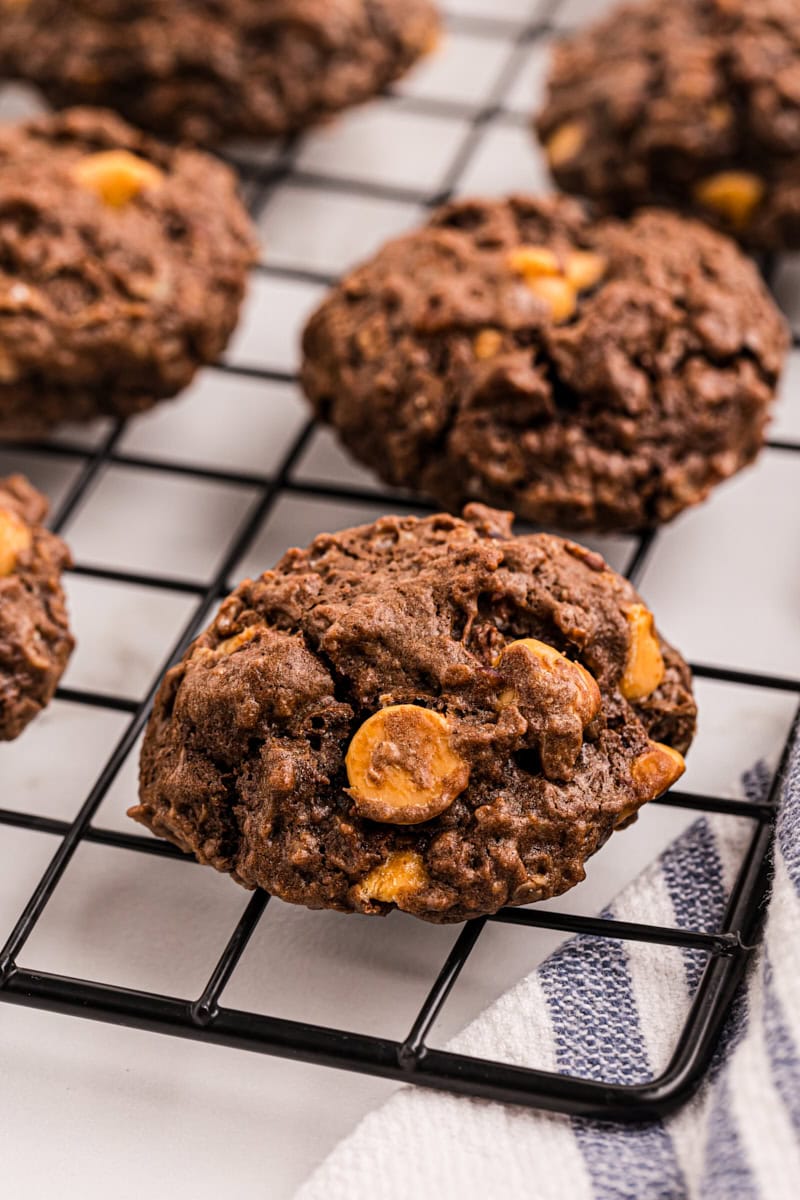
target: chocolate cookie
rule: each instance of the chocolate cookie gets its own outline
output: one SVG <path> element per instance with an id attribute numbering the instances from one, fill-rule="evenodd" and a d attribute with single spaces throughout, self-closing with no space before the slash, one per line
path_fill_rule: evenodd
<path id="1" fill-rule="evenodd" d="M 310 907 L 381 914 L 395 906 L 432 922 L 457 921 L 559 894 L 584 878 L 584 863 L 612 833 L 679 778 L 696 723 L 689 671 L 681 656 L 659 636 L 641 599 L 596 553 L 550 535 L 512 536 L 510 515 L 472 504 L 458 517 L 384 518 L 371 525 L 317 537 L 307 550 L 291 549 L 272 571 L 241 585 L 161 685 L 142 751 L 140 804 L 129 815 L 239 882 Z"/>
<path id="2" fill-rule="evenodd" d="M 82 420 L 102 414 L 124 416 L 147 408 L 187 386 L 199 366 L 219 356 L 235 326 L 254 249 L 249 220 L 236 195 L 234 175 L 222 164 L 199 152 L 169 148 L 138 133 L 112 114 L 91 110 L 75 110 L 0 129 L 0 437 L 34 437 L 61 419 Z"/>
<path id="3" fill-rule="evenodd" d="M 442 208 L 423 229 L 390 243 L 370 262 L 348 275 L 313 315 L 304 334 L 303 385 L 318 415 L 336 428 L 345 444 L 389 483 L 419 489 L 454 512 L 470 498 L 508 507 L 525 518 L 570 529 L 632 529 L 667 521 L 756 456 L 787 344 L 784 325 L 754 267 L 731 242 L 700 224 L 660 210 L 644 213 L 627 223 L 593 220 L 579 203 L 562 197 L 539 199 L 516 196 L 507 200 L 458 202 Z"/>
<path id="4" fill-rule="evenodd" d="M 62 541 L 42 527 L 41 523 L 47 511 L 47 501 L 21 475 L 0 479 L 0 740 L 13 740 L 51 700 L 74 646 L 74 640 L 70 634 L 60 574 L 71 562 L 69 551 Z"/>
<path id="5" fill-rule="evenodd" d="M 375 94 L 400 75 L 434 43 L 439 25 L 432 0 L 226 0 L 89 0 L 0 0 L 0 72 L 38 84 L 55 106 L 79 103 L 113 106 L 135 124 L 162 134 L 208 145 L 232 136 L 272 136 L 295 130 Z"/>
<path id="6" fill-rule="evenodd" d="M 621 6 L 600 23 L 569 37 L 557 47 L 545 107 L 535 123 L 559 186 L 592 197 L 607 210 L 625 213 L 645 203 L 664 203 L 696 211 L 757 249 L 800 248 L 800 4 L 795 0 L 645 0 L 641 4 Z"/>

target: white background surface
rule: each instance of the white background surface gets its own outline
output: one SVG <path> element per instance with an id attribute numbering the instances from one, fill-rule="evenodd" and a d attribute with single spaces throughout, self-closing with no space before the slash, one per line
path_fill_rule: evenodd
<path id="1" fill-rule="evenodd" d="M 225 1192 L 283 1200 L 363 1114 L 394 1090 L 383 1081 L 0 1005 L 0 1122 L 7 1195 L 129 1199 L 172 1194 L 206 1200 Z M 305 137 L 296 160 L 302 177 L 281 185 L 260 213 L 259 224 L 272 266 L 335 274 L 420 218 L 420 204 L 450 180 L 458 193 L 548 187 L 524 118 L 541 83 L 547 43 L 516 49 L 514 39 L 531 10 L 528 0 L 450 0 L 458 19 L 437 55 L 397 89 L 403 98 L 380 99 Z M 797 626 L 800 541 L 799 456 L 770 449 L 757 464 L 659 537 L 641 586 L 665 633 L 696 661 L 787 675 L 800 674 Z M 227 879 L 189 864 L 83 844 L 21 955 L 20 965 L 188 997 L 199 994 L 248 897 Z M 231 1006 L 402 1039 L 457 933 L 395 915 L 386 922 L 306 912 L 273 901 L 222 1001 Z M 65 530 L 78 562 L 206 580 L 256 494 L 248 489 L 112 465 Z M 185 396 L 128 426 L 119 448 L 127 453 L 264 474 L 272 472 L 305 420 L 302 403 L 292 384 L 271 384 L 209 369 Z M 78 645 L 64 684 L 141 698 L 191 610 L 192 596 L 68 576 L 67 585 Z M 129 718 L 59 701 L 14 744 L 0 746 L 1 806 L 72 819 Z M 701 731 L 689 761 L 686 789 L 739 797 L 741 772 L 760 756 L 774 762 L 795 708 L 791 694 L 700 681 Z M 291 370 L 296 363 L 298 329 L 323 292 L 322 284 L 258 273 L 228 360 L 233 364 Z M 439 1045 L 557 944 L 555 935 L 489 925 L 432 1037 Z M 588 882 L 552 905 L 563 911 L 595 912 L 677 832 L 689 818 L 677 810 L 649 806 L 633 829 L 616 838 L 590 863 Z M 262 571 L 291 544 L 303 544 L 318 532 L 372 519 L 384 510 L 378 502 L 336 503 L 298 492 L 281 498 L 233 576 Z M 57 844 L 53 837 L 0 826 L 0 932 L 10 929 Z M 295 470 L 294 481 L 325 480 L 374 491 L 375 480 L 344 458 L 326 432 L 316 432 Z M 32 451 L 23 455 L 0 451 L 0 473 L 22 469 L 57 502 L 82 464 L 79 455 L 54 460 Z M 96 816 L 96 825 L 127 830 L 126 807 L 135 800 L 135 760 L 130 758 Z M 800 358 L 794 354 L 771 436 L 800 442 Z M 800 263 L 787 262 L 780 276 L 780 297 L 800 315 Z M 15 88 L 0 92 L 0 118 L 28 110 L 31 98 Z M 624 567 L 633 545 L 628 538 L 597 542 L 615 566 Z M 471 139 L 468 116 L 494 97 L 499 111 Z M 557 23 L 572 24 L 598 5 L 565 0 Z M 105 430 L 63 430 L 60 440 L 85 447 Z M 438 105 L 434 119 L 421 110 L 429 99 Z M 352 182 L 369 184 L 370 195 L 355 194 Z M 397 185 L 401 196 L 381 194 L 384 185 Z"/>

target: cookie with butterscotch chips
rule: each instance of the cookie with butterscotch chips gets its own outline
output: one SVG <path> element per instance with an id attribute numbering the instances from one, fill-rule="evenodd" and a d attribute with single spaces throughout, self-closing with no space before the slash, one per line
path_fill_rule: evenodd
<path id="1" fill-rule="evenodd" d="M 643 205 L 667 205 L 701 216 L 757 251 L 800 249 L 800 4 L 793 0 L 646 0 L 618 5 L 600 21 L 571 33 L 556 44 L 545 101 L 534 122 L 553 175 L 561 189 L 591 198 L 606 211 L 624 215 Z"/>
<path id="2" fill-rule="evenodd" d="M 82 421 L 99 416 L 125 417 L 148 408 L 186 388 L 200 366 L 217 359 L 236 325 L 256 247 L 249 219 L 239 199 L 233 172 L 206 153 L 173 148 L 144 135 L 106 111 L 79 109 L 0 128 L 0 438 L 28 438 L 40 435 L 61 420 Z"/>
<path id="3" fill-rule="evenodd" d="M 274 137 L 292 132 L 372 97 L 404 73 L 436 44 L 440 25 L 433 0 L 27 0 L 0 0 L 0 73 L 38 85 L 53 105 L 91 104 L 112 107 L 136 125 L 168 138 L 208 145 L 230 138 Z"/>
<path id="4" fill-rule="evenodd" d="M 373 258 L 347 274 L 323 301 L 304 329 L 302 382 L 317 417 L 331 425 L 347 448 L 391 485 L 413 489 L 454 512 L 471 499 L 512 510 L 520 517 L 551 527 L 573 530 L 634 530 L 666 523 L 754 459 L 760 449 L 787 347 L 786 326 L 754 265 L 734 242 L 702 224 L 666 210 L 645 210 L 629 220 L 599 219 L 590 208 L 566 196 L 461 199 L 435 211 L 426 225 L 386 244 Z"/>
<path id="5" fill-rule="evenodd" d="M 459 921 L 560 894 L 584 878 L 586 859 L 680 777 L 696 723 L 690 673 L 682 657 L 662 638 L 642 598 L 596 553 L 550 534 L 513 535 L 510 514 L 472 505 L 463 516 L 384 517 L 373 524 L 319 536 L 305 549 L 290 549 L 273 570 L 240 585 L 162 683 L 142 748 L 139 803 L 129 814 L 155 833 L 235 879 L 307 907 L 381 915 L 396 907 L 431 922 Z"/>

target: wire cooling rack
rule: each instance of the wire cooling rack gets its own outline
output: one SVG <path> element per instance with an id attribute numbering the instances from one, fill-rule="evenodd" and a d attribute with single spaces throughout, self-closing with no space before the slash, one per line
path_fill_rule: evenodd
<path id="1" fill-rule="evenodd" d="M 206 986 L 190 998 L 167 995 L 20 966 L 20 955 L 48 907 L 58 905 L 59 882 L 82 844 L 177 860 L 185 857 L 171 845 L 134 832 L 103 826 L 94 819 L 123 768 L 134 753 L 163 671 L 178 658 L 235 580 L 235 571 L 282 501 L 291 496 L 396 510 L 398 495 L 295 474 L 315 429 L 301 422 L 269 473 L 196 463 L 154 452 L 131 452 L 126 423 L 117 423 L 91 444 L 53 440 L 34 447 L 37 456 L 71 465 L 73 476 L 53 515 L 52 528 L 67 532 L 111 468 L 131 468 L 149 481 L 182 478 L 239 489 L 247 499 L 244 515 L 220 547 L 217 564 L 207 578 L 141 570 L 136 564 L 102 565 L 78 561 L 72 576 L 186 596 L 192 611 L 153 677 L 143 700 L 82 686 L 62 686 L 57 700 L 118 714 L 126 724 L 73 821 L 26 811 L 3 789 L 0 824 L 57 839 L 57 848 L 0 949 L 0 999 L 13 1003 L 509 1102 L 589 1116 L 636 1122 L 664 1114 L 684 1103 L 699 1083 L 761 927 L 776 804 L 791 734 L 766 801 L 757 802 L 675 790 L 653 803 L 748 819 L 753 829 L 719 929 L 712 931 L 664 927 L 576 915 L 543 907 L 510 909 L 464 925 L 402 1040 L 227 1007 L 221 1000 L 260 921 L 269 921 L 269 896 L 254 892 L 216 962 L 209 962 Z M 445 1051 L 430 1045 L 430 1033 L 479 939 L 491 921 L 520 927 L 686 948 L 705 953 L 706 966 L 667 1068 L 653 1081 L 626 1086 L 534 1070 Z M 450 160 L 429 188 L 420 184 L 428 157 L 410 167 L 401 152 L 380 178 L 348 165 L 348 147 L 292 138 L 270 151 L 232 151 L 253 216 L 258 220 L 278 198 L 289 208 L 304 193 L 350 204 L 398 206 L 416 214 L 467 188 L 476 159 L 487 152 L 487 132 L 507 110 L 509 93 L 520 97 L 524 68 L 534 59 L 541 64 L 554 28 L 583 16 L 592 7 L 575 0 L 541 5 L 532 19 L 461 15 L 451 19 L 452 35 L 469 47 L 476 64 L 501 64 L 478 102 L 451 96 L 444 85 L 422 98 L 407 89 L 378 102 L 405 125 L 405 143 L 424 136 L 437 161 Z M 736 667 L 694 663 L 695 676 L 746 688 L 799 693 L 800 678 Z M 255 270 L 254 291 L 276 280 L 320 289 L 332 283 L 336 272 L 321 267 L 313 252 L 299 265 L 264 264 Z M 217 368 L 233 386 L 237 378 L 265 385 L 293 385 L 293 369 L 248 363 L 235 355 Z M 649 531 L 632 541 L 623 571 L 637 583 L 660 535 Z M 772 449 L 797 454 L 800 444 L 776 438 Z M 431 511 L 425 504 L 403 495 L 403 510 Z M 358 136 L 375 137 L 367 109 Z M 528 136 L 518 123 L 504 128 L 509 138 Z M 307 241 L 313 237 L 297 213 L 297 232 Z M 251 343 L 259 332 L 251 328 L 243 338 Z"/>

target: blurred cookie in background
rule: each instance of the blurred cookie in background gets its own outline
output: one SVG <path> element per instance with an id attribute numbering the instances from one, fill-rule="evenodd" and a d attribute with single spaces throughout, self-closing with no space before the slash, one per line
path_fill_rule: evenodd
<path id="1" fill-rule="evenodd" d="M 148 408 L 188 386 L 198 367 L 219 357 L 235 327 L 256 245 L 250 221 L 239 199 L 234 174 L 216 159 L 197 151 L 170 147 L 141 134 L 108 111 L 80 109 L 0 128 L 0 439 L 37 437 L 60 420 L 81 421 L 101 415 L 126 416 Z"/>
<path id="2" fill-rule="evenodd" d="M 753 264 L 733 242 L 698 222 L 667 211 L 647 211 L 628 221 L 595 219 L 583 204 L 566 197 L 517 197 L 459 201 L 434 212 L 427 226 L 387 244 L 374 258 L 342 279 L 305 327 L 302 381 L 318 417 L 334 426 L 347 448 L 391 485 L 415 489 L 455 512 L 470 499 L 501 506 L 533 521 L 568 529 L 633 530 L 665 523 L 757 456 L 788 342 L 784 323 Z"/>
<path id="3" fill-rule="evenodd" d="M 230 0 L 222 5 L 211 0 L 23 0 L 0 0 L 0 74 L 37 84 L 53 105 L 89 104 L 113 107 L 135 124 L 165 136 L 210 145 L 228 138 L 276 136 L 300 128 L 375 95 L 435 45 L 439 27 L 432 0 Z"/>
<path id="4" fill-rule="evenodd" d="M 555 180 L 562 189 L 590 197 L 608 211 L 625 214 L 645 204 L 667 204 L 701 215 L 756 250 L 779 250 L 800 248 L 800 2 L 793 0 L 671 0 L 648 0 L 618 7 L 600 23 L 570 35 L 556 46 L 546 102 L 535 123 Z"/>

